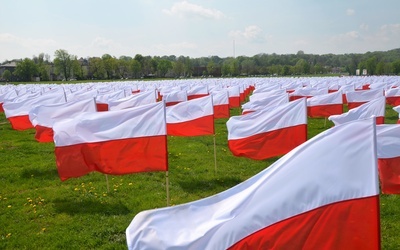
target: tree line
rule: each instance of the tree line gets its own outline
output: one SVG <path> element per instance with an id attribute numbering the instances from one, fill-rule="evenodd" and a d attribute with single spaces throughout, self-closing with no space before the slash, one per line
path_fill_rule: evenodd
<path id="1" fill-rule="evenodd" d="M 400 48 L 383 52 L 379 51 L 360 54 L 344 54 L 340 55 L 330 54 L 319 55 L 306 53 L 299 51 L 295 54 L 258 54 L 251 57 L 244 56 L 221 58 L 217 56 L 194 58 L 183 56 L 144 56 L 138 53 L 134 57 L 128 56 L 121 56 L 117 58 L 106 53 L 100 57 L 79 58 L 62 49 L 55 51 L 54 58 L 52 62 L 49 55 L 42 53 L 32 58 L 27 58 L 18 61 L 14 71 L 5 70 L 2 75 L 3 80 L 26 81 L 38 80 L 43 81 L 66 80 L 106 80 L 151 78 L 214 77 L 261 76 L 284 76 L 297 75 L 342 74 L 355 75 L 357 70 L 367 70 L 367 75 L 400 75 L 400 70 Z"/>

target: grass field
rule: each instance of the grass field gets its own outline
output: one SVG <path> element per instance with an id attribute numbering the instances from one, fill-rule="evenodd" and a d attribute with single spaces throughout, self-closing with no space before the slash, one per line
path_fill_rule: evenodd
<path id="1" fill-rule="evenodd" d="M 166 176 L 164 172 L 144 173 L 120 176 L 108 176 L 109 193 L 107 189 L 106 177 L 99 173 L 92 173 L 77 179 L 70 179 L 61 183 L 56 169 L 53 143 L 39 143 L 34 140 L 34 130 L 14 131 L 1 112 L 0 122 L 0 249 L 126 249 L 125 230 L 135 215 L 140 211 L 166 206 Z M 226 119 L 218 119 L 215 124 L 216 130 L 217 172 L 214 165 L 214 136 L 192 137 L 168 137 L 170 204 L 175 205 L 204 198 L 227 189 L 256 174 L 274 162 L 276 158 L 260 161 L 234 157 L 227 147 Z M 393 195 L 381 195 L 381 234 L 383 249 L 398 249 L 400 245 L 400 197 Z M 324 128 L 324 119 L 309 119 L 308 127 L 309 139 L 332 125 L 330 121 Z M 386 114 L 386 123 L 396 123 L 398 115 L 388 106 Z M 239 110 L 233 109 L 230 114 L 237 115 Z"/>

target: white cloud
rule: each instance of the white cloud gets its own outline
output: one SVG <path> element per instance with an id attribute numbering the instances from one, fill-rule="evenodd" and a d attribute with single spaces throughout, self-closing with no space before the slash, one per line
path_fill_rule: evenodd
<path id="1" fill-rule="evenodd" d="M 180 43 L 160 44 L 154 45 L 155 49 L 161 52 L 167 54 L 165 55 L 170 55 L 175 54 L 177 57 L 179 53 L 183 55 L 185 55 L 184 53 L 192 50 L 196 50 L 198 49 L 198 45 L 194 43 L 186 42 L 180 42 Z M 178 52 L 178 54 L 175 53 Z"/>
<path id="2" fill-rule="evenodd" d="M 170 9 L 164 9 L 163 12 L 169 15 L 175 16 L 176 15 L 181 18 L 197 16 L 197 17 L 209 19 L 221 19 L 225 17 L 225 15 L 220 11 L 215 9 L 211 9 L 205 8 L 199 5 L 193 4 L 186 1 L 182 1 L 182 2 L 175 3 Z"/>
<path id="3" fill-rule="evenodd" d="M 7 33 L 3 33 L 1 34 L 0 35 L 0 43 L 14 43 L 23 47 L 32 49 L 36 48 L 38 49 L 43 48 L 41 49 L 46 49 L 49 47 L 53 47 L 57 45 L 57 42 L 51 39 L 41 39 L 25 38 L 16 36 L 12 34 Z"/>
<path id="4" fill-rule="evenodd" d="M 366 31 L 370 30 L 369 29 L 369 26 L 368 25 L 363 23 L 364 24 L 362 24 L 359 26 L 361 30 Z"/>
<path id="5" fill-rule="evenodd" d="M 236 39 L 244 39 L 248 41 L 257 41 L 261 42 L 266 40 L 266 38 L 264 34 L 263 33 L 261 28 L 255 25 L 251 25 L 251 26 L 246 27 L 243 31 L 239 30 L 232 31 L 228 34 L 232 37 Z"/>
<path id="6" fill-rule="evenodd" d="M 346 15 L 351 16 L 353 16 L 355 14 L 355 10 L 353 9 L 347 9 L 346 11 Z"/>

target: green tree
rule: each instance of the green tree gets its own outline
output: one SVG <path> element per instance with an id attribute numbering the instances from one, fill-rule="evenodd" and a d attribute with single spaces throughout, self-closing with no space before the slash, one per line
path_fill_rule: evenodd
<path id="1" fill-rule="evenodd" d="M 102 57 L 104 68 L 106 72 L 107 79 L 111 79 L 114 78 L 115 71 L 117 68 L 117 62 L 116 58 L 115 58 L 108 54 L 104 54 Z"/>
<path id="2" fill-rule="evenodd" d="M 89 59 L 89 67 L 92 77 L 96 79 L 104 79 L 106 74 L 102 58 L 95 57 Z"/>
<path id="3" fill-rule="evenodd" d="M 14 72 L 14 75 L 18 76 L 20 80 L 25 81 L 31 81 L 33 76 L 37 75 L 38 73 L 38 67 L 34 62 L 34 61 L 28 58 L 25 58 L 24 60 L 18 63 Z"/>
<path id="4" fill-rule="evenodd" d="M 5 70 L 2 75 L 2 78 L 8 82 L 11 78 L 11 72 L 9 70 Z"/>
<path id="5" fill-rule="evenodd" d="M 157 67 L 157 71 L 158 71 L 161 77 L 165 77 L 165 76 L 169 70 L 171 70 L 173 68 L 172 63 L 171 61 L 165 59 L 161 59 L 158 63 Z"/>
<path id="6" fill-rule="evenodd" d="M 57 71 L 62 74 L 65 79 L 65 80 L 69 80 L 71 78 L 71 74 L 73 70 L 74 65 L 74 61 L 76 61 L 77 57 L 73 55 L 70 55 L 66 50 L 60 49 L 55 51 L 55 54 L 54 65 Z"/>
<path id="7" fill-rule="evenodd" d="M 141 75 L 141 73 L 142 71 L 140 62 L 135 59 L 132 59 L 129 64 L 129 66 L 130 70 L 135 78 L 139 78 Z"/>

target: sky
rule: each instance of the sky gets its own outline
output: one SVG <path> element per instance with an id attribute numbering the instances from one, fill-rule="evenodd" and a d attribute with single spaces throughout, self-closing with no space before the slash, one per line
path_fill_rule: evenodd
<path id="1" fill-rule="evenodd" d="M 188 56 L 193 58 L 215 56 L 224 57 L 241 56 L 253 56 L 261 53 L 294 54 L 301 50 L 308 54 L 328 54 L 365 53 L 369 51 L 384 51 L 400 48 L 400 0 L 335 0 L 331 1 L 309 0 L 111 0 L 0 0 L 0 63 L 6 60 L 29 58 L 44 53 L 50 55 L 50 60 L 54 60 L 54 52 L 59 49 L 65 50 L 70 54 L 85 58 L 109 54 L 116 57 L 141 55 L 146 56 Z"/>

